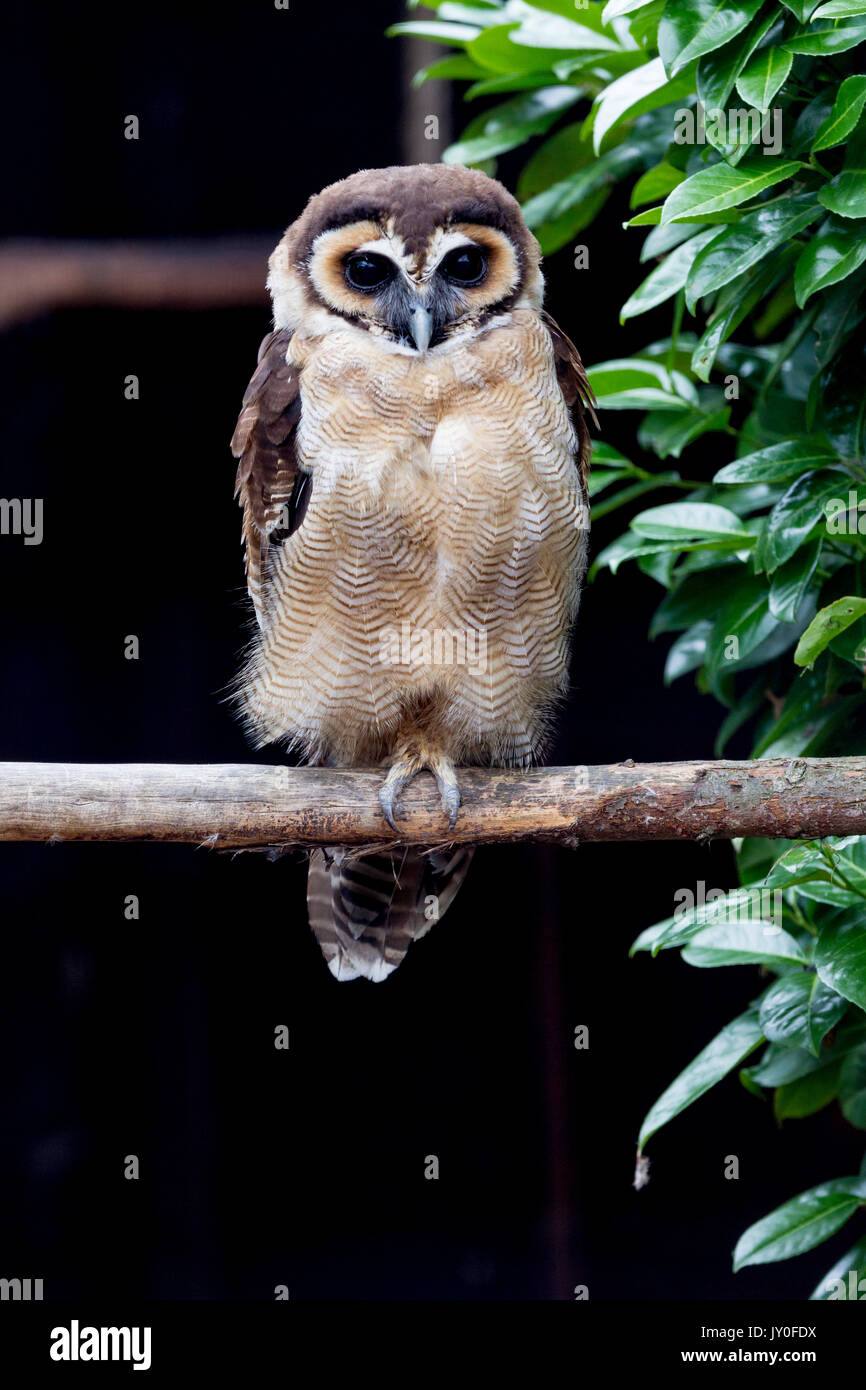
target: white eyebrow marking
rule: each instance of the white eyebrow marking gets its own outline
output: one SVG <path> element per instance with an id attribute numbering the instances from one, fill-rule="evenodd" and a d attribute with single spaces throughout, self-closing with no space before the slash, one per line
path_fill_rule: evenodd
<path id="1" fill-rule="evenodd" d="M 462 246 L 472 247 L 479 246 L 476 241 L 462 233 L 453 231 L 448 232 L 443 229 L 437 229 L 427 251 L 422 275 L 425 279 L 432 275 L 446 255 L 453 250 Z"/>
<path id="2" fill-rule="evenodd" d="M 404 244 L 401 238 L 384 234 L 379 237 L 371 239 L 359 245 L 355 250 L 359 251 L 384 255 L 395 262 L 404 272 L 408 273 L 408 269 L 413 259 L 407 255 Z"/>

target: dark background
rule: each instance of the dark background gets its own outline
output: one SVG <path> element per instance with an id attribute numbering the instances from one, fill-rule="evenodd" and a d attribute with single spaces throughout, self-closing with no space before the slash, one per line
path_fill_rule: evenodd
<path id="1" fill-rule="evenodd" d="M 674 954 L 628 961 L 628 945 L 643 927 L 672 911 L 677 888 L 733 883 L 731 848 L 674 844 L 484 849 L 450 914 L 383 987 L 335 984 L 305 923 L 304 863 L 178 847 L 63 845 L 0 847 L 4 967 L 0 980 L 3 1067 L 0 1276 L 44 1278 L 46 1298 L 116 1294 L 175 1299 L 270 1299 L 280 1283 L 296 1298 L 567 1299 L 583 1283 L 594 1300 L 803 1297 L 850 1240 L 845 1234 L 798 1262 L 730 1273 L 730 1251 L 745 1226 L 803 1188 L 858 1168 L 861 1141 L 833 1108 L 779 1132 L 769 1110 L 731 1078 L 651 1141 L 652 1183 L 640 1194 L 631 1189 L 635 1139 L 643 1114 L 677 1072 L 761 987 L 749 968 L 694 972 Z M 3 496 L 45 498 L 44 544 L 2 537 L 2 759 L 68 761 L 276 761 L 274 750 L 252 754 L 222 697 L 244 641 L 246 613 L 229 437 L 268 317 L 266 307 L 190 313 L 79 309 L 48 313 L 0 337 Z M 7 233 L 17 237 L 145 238 L 280 233 L 313 191 L 355 169 L 403 159 L 404 45 L 382 33 L 403 11 L 397 0 L 348 5 L 294 0 L 286 13 L 263 0 L 220 7 L 8 8 L 2 110 Z M 551 762 L 708 758 L 721 711 L 686 680 L 663 688 L 664 641 L 650 645 L 645 633 L 660 590 L 627 568 L 586 591 L 575 643 L 572 692 Z M 646 322 L 620 329 L 616 311 L 640 272 L 618 198 L 587 233 L 591 270 L 575 272 L 567 249 L 548 264 L 549 306 L 590 362 L 625 354 L 650 338 Z M 605 436 L 636 458 L 633 414 L 604 420 Z M 597 526 L 595 551 L 622 529 L 619 515 Z M 123 140 L 123 117 L 140 115 L 141 140 Z M 274 1051 L 275 1025 L 291 1028 L 290 1051 Z M 141 400 L 124 400 L 126 374 L 140 376 Z M 423 1179 L 425 1155 L 439 1155 L 440 1181 Z M 726 1155 L 740 1156 L 740 1181 L 723 1179 Z M 125 1155 L 139 1155 L 141 1179 L 124 1180 Z M 140 921 L 124 920 L 126 895 L 140 896 Z M 140 661 L 124 660 L 126 635 L 140 637 Z M 590 1027 L 590 1050 L 573 1049 L 576 1025 Z"/>

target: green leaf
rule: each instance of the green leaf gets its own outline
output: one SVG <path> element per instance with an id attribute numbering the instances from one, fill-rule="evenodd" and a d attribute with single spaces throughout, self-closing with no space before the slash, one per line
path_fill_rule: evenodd
<path id="1" fill-rule="evenodd" d="M 612 497 L 607 498 L 599 505 L 593 505 L 592 516 L 594 521 L 645 495 L 650 492 L 679 482 L 679 476 L 676 472 L 670 471 L 639 480 L 623 488 Z"/>
<path id="2" fill-rule="evenodd" d="M 816 1057 L 820 1056 L 822 1040 L 842 1017 L 848 1008 L 848 1001 L 826 986 L 814 972 L 795 972 L 779 978 L 764 994 L 760 1007 L 760 1024 L 765 1036 L 772 1042 L 804 1048 Z"/>
<path id="3" fill-rule="evenodd" d="M 795 270 L 795 288 L 797 306 L 802 308 L 814 292 L 843 280 L 853 273 L 866 259 L 866 240 L 860 227 L 828 223 L 820 231 L 817 237 L 809 242 L 799 258 Z"/>
<path id="4" fill-rule="evenodd" d="M 684 286 L 692 264 L 699 251 L 720 234 L 717 228 L 710 227 L 673 250 L 661 264 L 657 266 L 628 299 L 620 311 L 620 323 L 644 313 L 671 297 Z"/>
<path id="5" fill-rule="evenodd" d="M 663 678 L 665 685 L 669 685 L 686 674 L 702 665 L 706 654 L 707 638 L 712 624 L 707 620 L 701 620 L 679 636 L 671 646 L 666 659 Z"/>
<path id="6" fill-rule="evenodd" d="M 641 9 L 654 2 L 654 0 L 608 0 L 602 13 L 602 19 L 605 24 L 609 24 L 614 19 Z"/>
<path id="7" fill-rule="evenodd" d="M 469 102 L 483 96 L 557 86 L 558 76 L 550 70 L 541 70 L 533 72 L 513 73 L 481 77 L 464 92 L 464 101 Z M 475 76 L 485 71 L 475 65 Z"/>
<path id="8" fill-rule="evenodd" d="M 862 709 L 862 697 L 853 695 L 842 698 L 837 696 L 829 698 L 825 704 L 802 715 L 798 720 L 792 719 L 781 732 L 775 725 L 756 745 L 752 755 L 772 757 L 807 755 L 816 755 L 824 751 L 851 721 L 856 711 Z"/>
<path id="9" fill-rule="evenodd" d="M 724 467 L 715 474 L 713 481 L 718 484 L 736 484 L 760 482 L 789 482 L 805 473 L 839 462 L 838 457 L 824 436 L 813 436 L 808 438 L 797 438 L 772 445 L 747 455 Z"/>
<path id="10" fill-rule="evenodd" d="M 866 599 L 853 596 L 846 596 L 837 600 L 819 611 L 800 639 L 794 655 L 795 664 L 799 666 L 811 666 L 817 657 L 837 635 L 866 614 Z"/>
<path id="11" fill-rule="evenodd" d="M 839 1087 L 839 1098 L 842 1111 L 849 1123 L 860 1129 L 866 1129 L 866 1043 L 849 1053 L 842 1063 Z"/>
<path id="12" fill-rule="evenodd" d="M 604 136 L 620 122 L 687 96 L 693 88 L 693 75 L 687 73 L 673 81 L 669 81 L 660 58 L 654 58 L 647 63 L 626 73 L 604 88 L 597 99 L 593 128 L 593 144 L 595 152 L 599 152 Z"/>
<path id="13" fill-rule="evenodd" d="M 625 476 L 621 470 L 597 468 L 594 463 L 587 484 L 587 490 L 591 499 L 616 482 L 622 481 Z"/>
<path id="14" fill-rule="evenodd" d="M 816 0 L 781 0 L 784 7 L 792 13 L 798 20 L 802 24 L 806 23 L 814 9 L 816 4 Z"/>
<path id="15" fill-rule="evenodd" d="M 609 568 L 612 574 L 616 573 L 621 564 L 628 560 L 650 555 L 655 555 L 671 550 L 671 542 L 654 542 L 645 540 L 636 534 L 629 532 L 618 538 L 601 552 L 594 562 L 591 574 L 602 568 Z"/>
<path id="16" fill-rule="evenodd" d="M 746 695 L 736 704 L 723 721 L 716 736 L 714 744 L 714 757 L 721 758 L 729 741 L 758 711 L 765 702 L 764 681 L 759 678 L 749 689 Z"/>
<path id="17" fill-rule="evenodd" d="M 839 486 L 840 473 L 829 470 L 809 472 L 796 480 L 776 503 L 766 520 L 755 550 L 755 564 L 770 574 L 789 560 L 823 518 L 823 504 L 833 493 L 833 489 Z"/>
<path id="18" fill-rule="evenodd" d="M 459 54 L 438 60 L 418 70 L 413 76 L 411 86 L 419 87 L 429 80 L 467 80 L 477 77 L 480 71 L 477 65 L 463 54 Z"/>
<path id="19" fill-rule="evenodd" d="M 866 1236 L 864 1236 L 827 1272 L 810 1296 L 810 1301 L 830 1301 L 850 1298 L 851 1281 L 848 1276 L 851 1271 L 855 1272 L 854 1286 L 854 1298 L 861 1299 L 866 1291 Z"/>
<path id="20" fill-rule="evenodd" d="M 845 79 L 840 86 L 831 113 L 822 123 L 811 146 L 812 153 L 830 148 L 844 141 L 857 125 L 866 99 L 866 76 L 854 75 Z M 866 12 L 866 0 L 864 0 L 864 12 Z"/>
<path id="21" fill-rule="evenodd" d="M 535 236 L 539 242 L 543 255 L 547 256 L 572 243 L 576 234 L 594 221 L 607 201 L 612 191 L 610 183 L 602 181 L 578 204 L 568 209 L 555 219 L 537 224 L 534 229 Z"/>
<path id="22" fill-rule="evenodd" d="M 543 88 L 519 95 L 493 108 L 471 123 L 461 140 L 445 149 L 442 155 L 443 162 L 450 164 L 474 164 L 508 151 L 523 143 L 532 136 L 546 132 L 562 113 L 578 101 L 581 93 L 569 85 Z"/>
<path id="23" fill-rule="evenodd" d="M 462 23 L 483 28 L 493 25 L 501 21 L 500 6 L 487 4 L 485 0 L 479 5 L 456 3 L 452 0 L 439 0 L 436 7 L 438 17 L 443 20 Z"/>
<path id="24" fill-rule="evenodd" d="M 689 412 L 690 404 L 678 395 L 668 393 L 659 387 L 647 386 L 625 389 L 620 392 L 600 395 L 596 392 L 597 404 L 600 408 L 608 410 L 646 410 L 680 412 Z"/>
<path id="25" fill-rule="evenodd" d="M 540 146 L 526 164 L 518 180 L 517 196 L 523 202 L 542 193 L 556 181 L 564 167 L 576 172 L 587 167 L 593 159 L 591 144 L 584 136 L 582 121 L 562 127 Z M 612 182 L 603 180 L 579 202 L 567 209 L 557 218 L 537 224 L 534 231 L 545 254 L 549 254 L 572 241 L 575 234 L 593 221 L 611 193 Z"/>
<path id="26" fill-rule="evenodd" d="M 822 414 L 824 427 L 834 446 L 843 457 L 859 462 L 866 457 L 866 393 L 863 389 L 863 382 L 866 375 L 866 340 L 862 331 L 830 365 L 822 377 Z M 850 284 L 852 294 L 863 282 L 863 276 L 859 274 Z"/>
<path id="27" fill-rule="evenodd" d="M 826 20 L 851 17 L 866 14 L 866 0 L 828 0 L 827 3 L 819 5 L 817 9 L 812 13 L 811 18 L 813 22 L 820 19 Z"/>
<path id="28" fill-rule="evenodd" d="M 757 1066 L 750 1068 L 750 1077 L 753 1082 L 764 1087 L 778 1087 L 788 1085 L 802 1077 L 810 1075 L 830 1064 L 828 1059 L 818 1060 L 810 1053 L 801 1049 L 771 1045 L 763 1055 Z"/>
<path id="29" fill-rule="evenodd" d="M 639 1144 L 642 1149 L 650 1137 L 717 1083 L 762 1043 L 763 1039 L 756 1012 L 749 1010 L 725 1027 L 702 1051 L 663 1093 L 651 1108 L 641 1126 Z"/>
<path id="30" fill-rule="evenodd" d="M 602 464 L 606 467 L 625 469 L 636 472 L 634 465 L 618 450 L 608 442 L 595 438 L 592 442 L 592 465 Z"/>
<path id="31" fill-rule="evenodd" d="M 842 170 L 818 193 L 818 201 L 830 211 L 840 216 L 850 218 L 866 218 L 866 126 L 860 126 L 854 134 L 847 148 Z M 861 224 L 854 232 L 862 235 L 863 228 Z"/>
<path id="32" fill-rule="evenodd" d="M 768 111 L 773 100 L 787 79 L 793 63 L 793 54 L 778 48 L 765 48 L 757 52 L 749 61 L 737 79 L 736 86 L 739 93 L 746 103 L 762 111 Z"/>
<path id="33" fill-rule="evenodd" d="M 621 44 L 602 19 L 602 7 L 593 0 L 581 8 L 565 0 L 530 0 L 531 8 L 522 3 L 512 7 L 522 16 L 520 28 L 513 38 L 514 43 L 540 47 L 552 45 L 581 50 L 587 47 L 601 46 L 607 51 L 619 52 Z"/>
<path id="34" fill-rule="evenodd" d="M 615 359 L 592 366 L 587 375 L 600 407 L 610 409 L 658 409 L 686 412 L 697 400 L 697 394 L 689 381 L 677 372 L 668 373 L 662 365 L 643 359 Z"/>
<path id="35" fill-rule="evenodd" d="M 677 218 L 687 219 L 698 214 L 708 214 L 737 206 L 764 190 L 792 177 L 803 165 L 798 161 L 750 159 L 742 161 L 736 168 L 724 163 L 715 164 L 692 175 L 669 196 L 663 208 L 661 220 L 663 225 Z"/>
<path id="36" fill-rule="evenodd" d="M 662 206 L 645 209 L 623 224 L 624 230 L 633 226 L 659 225 L 661 218 Z"/>
<path id="37" fill-rule="evenodd" d="M 829 865 L 822 848 L 831 854 L 848 846 L 852 841 L 847 838 L 840 840 L 826 840 L 823 844 L 814 842 L 798 843 L 784 852 L 773 864 L 762 880 L 764 887 L 787 887 L 795 883 L 805 882 L 807 878 L 817 876 L 825 878 L 829 876 Z"/>
<path id="38" fill-rule="evenodd" d="M 645 172 L 637 182 L 632 190 L 629 203 L 631 209 L 664 197 L 683 181 L 686 176 L 664 160 Z"/>
<path id="39" fill-rule="evenodd" d="M 564 125 L 539 146 L 524 166 L 518 178 L 516 193 L 520 201 L 524 202 L 547 189 L 560 178 L 563 167 L 575 172 L 586 167 L 592 159 L 591 143 L 584 137 L 582 120 Z"/>
<path id="40" fill-rule="evenodd" d="M 699 967 L 716 967 L 745 964 L 793 963 L 803 964 L 805 960 L 801 947 L 791 935 L 764 922 L 749 921 L 726 923 L 707 927 L 682 950 L 682 959 L 688 964 Z"/>
<path id="41" fill-rule="evenodd" d="M 691 907 L 680 906 L 672 917 L 660 925 L 663 929 L 657 937 L 653 950 L 655 955 L 661 950 L 681 947 L 690 943 L 707 928 L 733 923 L 742 926 L 756 925 L 762 929 L 768 924 L 761 914 L 769 910 L 769 895 L 762 896 L 760 888 L 749 886 L 716 895 L 712 889 L 706 896 L 706 900 Z"/>
<path id="42" fill-rule="evenodd" d="M 842 52 L 854 47 L 866 40 L 866 19 L 853 18 L 840 23 L 833 20 L 819 21 L 800 33 L 783 42 L 781 46 L 791 53 L 806 55 L 826 55 Z"/>
<path id="43" fill-rule="evenodd" d="M 704 55 L 699 62 L 697 72 L 697 95 L 706 110 L 718 110 L 724 108 L 733 89 L 736 79 L 757 47 L 777 22 L 777 14 L 772 8 L 766 13 L 759 13 L 744 31 L 719 49 Z"/>
<path id="44" fill-rule="evenodd" d="M 844 888 L 834 883 L 817 881 L 804 883 L 798 886 L 798 895 L 815 902 L 842 908 L 860 904 L 862 900 L 859 895 Z"/>
<path id="45" fill-rule="evenodd" d="M 778 1122 L 791 1118 L 795 1119 L 804 1118 L 818 1112 L 837 1097 L 839 1087 L 840 1063 L 836 1062 L 822 1067 L 801 1078 L 780 1087 L 775 1091 L 773 1104 L 774 1116 Z"/>
<path id="46" fill-rule="evenodd" d="M 585 24 L 536 8 L 525 13 L 522 22 L 497 25 L 484 30 L 467 45 L 467 51 L 472 58 L 488 70 L 504 74 L 513 72 L 548 68 L 576 53 L 592 52 L 617 54 L 621 48 L 615 38 L 592 29 L 591 11 L 581 12 L 587 20 Z"/>
<path id="47" fill-rule="evenodd" d="M 725 430 L 728 426 L 731 407 L 723 407 L 716 410 L 694 407 L 686 412 L 674 414 L 668 411 L 657 413 L 653 411 L 646 415 L 638 437 L 642 447 L 651 447 L 660 458 L 679 458 L 683 450 L 696 439 L 709 432 Z"/>
<path id="48" fill-rule="evenodd" d="M 631 523 L 633 530 L 648 539 L 686 540 L 701 537 L 720 540 L 733 544 L 750 545 L 752 540 L 751 534 L 745 530 L 739 517 L 728 509 L 715 504 L 682 502 L 655 507 L 639 514 Z"/>
<path id="49" fill-rule="evenodd" d="M 722 287 L 763 259 L 780 244 L 791 240 L 821 214 L 813 195 L 800 195 L 747 213 L 737 224 L 721 231 L 709 245 L 704 245 L 689 272 L 686 284 L 686 304 L 693 313 L 696 301 Z"/>
<path id="50" fill-rule="evenodd" d="M 668 73 L 673 76 L 695 59 L 720 47 L 746 27 L 761 7 L 762 0 L 694 0 L 677 0 L 666 6 L 658 29 L 658 49 Z"/>
<path id="51" fill-rule="evenodd" d="M 601 185 L 609 185 L 611 181 L 629 172 L 640 163 L 643 157 L 643 150 L 639 143 L 629 140 L 595 160 L 585 168 L 581 168 L 530 199 L 523 207 L 523 213 L 528 225 L 532 228 L 554 221 L 564 213 L 582 202 Z"/>
<path id="52" fill-rule="evenodd" d="M 860 1007 L 866 1010 L 866 909 L 861 916 L 859 909 L 855 909 L 852 917 L 832 922 L 823 927 L 814 950 L 814 963 L 819 975 L 826 985 Z"/>
<path id="53" fill-rule="evenodd" d="M 406 36 L 423 38 L 446 44 L 460 44 L 467 43 L 482 33 L 480 28 L 460 23 L 453 23 L 430 20 L 426 21 L 407 21 L 396 23 L 386 30 L 386 36 Z"/>
<path id="54" fill-rule="evenodd" d="M 830 645 L 830 650 L 834 655 L 851 664 L 856 668 L 858 681 L 864 677 L 866 665 L 866 621 L 861 619 L 837 638 L 833 639 Z"/>
<path id="55" fill-rule="evenodd" d="M 803 547 L 788 561 L 777 569 L 772 577 L 769 596 L 769 611 L 778 621 L 793 622 L 811 585 L 822 550 L 822 541 L 819 537 L 813 544 Z"/>
<path id="56" fill-rule="evenodd" d="M 726 670 L 733 670 L 748 660 L 781 626 L 769 609 L 769 592 L 763 578 L 746 573 L 743 578 L 741 590 L 720 607 L 709 639 L 706 664 L 709 674 L 715 676 Z M 786 624 L 781 628 L 785 638 L 790 633 L 791 641 L 795 637 Z"/>
<path id="57" fill-rule="evenodd" d="M 688 576 L 678 582 L 667 594 L 654 613 L 650 626 L 649 635 L 651 640 L 663 633 L 684 630 L 708 614 L 718 600 L 720 587 L 725 592 L 725 585 L 735 584 L 739 578 L 739 567 L 729 567 L 729 573 L 720 575 L 713 571 Z"/>
<path id="58" fill-rule="evenodd" d="M 866 1179 L 854 1177 L 833 1180 L 802 1193 L 747 1229 L 738 1242 L 734 1254 L 734 1271 L 749 1265 L 767 1263 L 789 1258 L 813 1248 L 824 1241 L 843 1225 L 866 1198 Z"/>
<path id="59" fill-rule="evenodd" d="M 792 261 L 798 254 L 797 246 L 786 246 L 779 249 L 777 255 L 753 267 L 726 286 L 719 297 L 718 305 L 692 356 L 692 369 L 701 381 L 707 381 L 720 348 L 736 328 L 781 280 L 786 278 Z"/>
<path id="60" fill-rule="evenodd" d="M 821 127 L 830 116 L 834 105 L 834 93 L 829 87 L 825 87 L 802 109 L 796 121 L 790 141 L 790 154 L 797 156 L 810 150 L 812 143 Z"/>

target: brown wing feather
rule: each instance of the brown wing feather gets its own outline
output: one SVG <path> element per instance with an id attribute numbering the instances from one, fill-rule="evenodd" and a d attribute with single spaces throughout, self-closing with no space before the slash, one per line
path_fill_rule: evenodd
<path id="1" fill-rule="evenodd" d="M 576 462 L 585 488 L 590 468 L 591 442 L 586 419 L 588 413 L 595 428 L 599 428 L 594 408 L 596 402 L 578 351 L 549 314 L 542 312 L 542 318 L 550 334 L 553 347 L 558 379 L 566 404 L 571 411 L 579 443 Z"/>
<path id="2" fill-rule="evenodd" d="M 307 476 L 299 472 L 294 440 L 301 407 L 298 370 L 285 362 L 291 333 L 282 328 L 269 334 L 260 345 L 257 369 L 247 388 L 232 441 L 232 451 L 239 460 L 235 492 L 244 508 L 242 528 L 248 588 L 260 626 L 263 620 L 262 591 L 271 532 L 281 527 L 293 532 L 303 520 L 303 504 Z M 283 510 L 288 507 L 288 527 Z"/>

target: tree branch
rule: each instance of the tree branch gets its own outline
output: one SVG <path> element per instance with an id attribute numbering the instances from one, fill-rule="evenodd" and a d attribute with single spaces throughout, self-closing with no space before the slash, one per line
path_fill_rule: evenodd
<path id="1" fill-rule="evenodd" d="M 732 838 L 738 836 L 812 838 L 833 834 L 866 833 L 866 757 L 694 762 L 514 770 L 467 768 L 458 773 L 464 801 L 456 829 L 449 835 L 431 776 L 422 773 L 403 795 L 404 811 L 398 823 L 403 842 L 428 845 L 450 841 L 477 843 L 533 839 L 563 842 Z M 250 765 L 78 764 L 0 763 L 0 841 L 174 841 L 224 848 L 298 844 L 368 845 L 395 841 L 377 803 L 382 772 Z"/>

